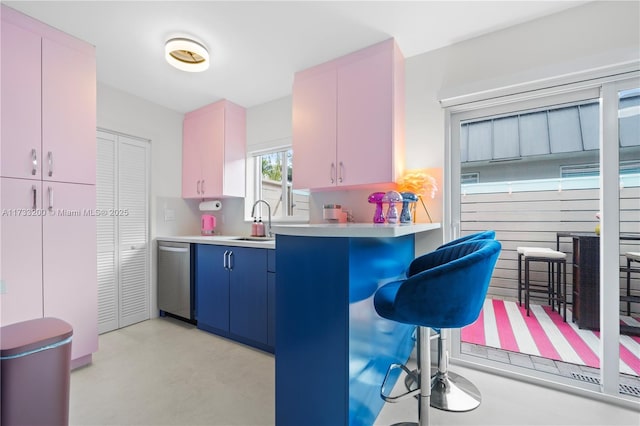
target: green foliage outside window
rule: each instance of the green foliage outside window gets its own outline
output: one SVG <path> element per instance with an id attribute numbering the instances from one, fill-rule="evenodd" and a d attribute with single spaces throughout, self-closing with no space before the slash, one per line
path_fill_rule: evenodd
<path id="1" fill-rule="evenodd" d="M 282 166 L 281 153 L 273 153 L 261 156 L 261 169 L 263 178 L 275 181 L 282 181 Z M 291 150 L 286 151 L 287 159 L 287 181 L 292 182 L 292 154 Z"/>
<path id="2" fill-rule="evenodd" d="M 271 154 L 269 155 L 265 155 L 261 157 L 262 163 L 262 177 L 268 179 L 275 181 L 280 181 L 282 177 L 282 168 L 279 154 Z"/>

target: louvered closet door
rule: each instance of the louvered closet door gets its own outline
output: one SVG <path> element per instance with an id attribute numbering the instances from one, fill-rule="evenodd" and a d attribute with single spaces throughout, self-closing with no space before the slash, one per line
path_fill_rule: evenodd
<path id="1" fill-rule="evenodd" d="M 116 216 L 100 215 L 97 220 L 98 312 L 98 328 L 100 334 L 118 328 L 118 277 L 116 263 Z M 97 144 L 97 209 L 108 211 L 116 206 L 116 135 L 98 131 Z"/>
<path id="2" fill-rule="evenodd" d="M 149 318 L 148 223 L 147 163 L 148 143 L 120 136 L 118 148 L 118 207 L 117 211 L 119 252 L 120 290 L 120 328 Z"/>
<path id="3" fill-rule="evenodd" d="M 148 142 L 100 131 L 97 138 L 98 148 L 98 171 L 97 176 L 98 208 L 101 213 L 98 217 L 98 276 L 99 298 L 99 332 L 102 333 L 148 319 L 150 315 L 149 298 L 148 204 Z"/>

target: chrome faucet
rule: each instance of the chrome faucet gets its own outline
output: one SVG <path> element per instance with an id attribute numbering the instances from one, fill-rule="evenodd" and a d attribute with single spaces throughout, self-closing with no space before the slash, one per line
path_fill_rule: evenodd
<path id="1" fill-rule="evenodd" d="M 256 201 L 253 205 L 251 215 L 255 220 L 255 212 L 256 206 L 260 203 L 265 203 L 268 209 L 268 228 L 267 233 L 266 233 L 268 237 L 272 237 L 271 226 L 271 212 L 269 203 L 264 200 L 261 199 Z"/>

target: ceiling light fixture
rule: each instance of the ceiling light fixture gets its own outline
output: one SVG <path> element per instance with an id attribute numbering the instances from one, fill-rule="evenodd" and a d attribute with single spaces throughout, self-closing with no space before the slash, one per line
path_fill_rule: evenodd
<path id="1" fill-rule="evenodd" d="M 209 54 L 207 48 L 203 45 L 193 40 L 185 38 L 172 38 L 165 43 L 165 57 L 168 63 L 177 68 L 183 71 L 192 72 L 200 72 L 209 68 Z"/>

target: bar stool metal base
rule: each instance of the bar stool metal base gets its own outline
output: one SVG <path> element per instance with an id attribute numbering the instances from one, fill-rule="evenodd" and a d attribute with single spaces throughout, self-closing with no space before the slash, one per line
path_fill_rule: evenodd
<path id="1" fill-rule="evenodd" d="M 445 411 L 460 412 L 470 411 L 478 407 L 481 402 L 481 394 L 476 386 L 464 377 L 450 371 L 444 374 L 438 372 L 432 377 L 431 392 L 431 406 Z"/>
<path id="2" fill-rule="evenodd" d="M 453 372 L 449 371 L 444 374 L 439 372 L 433 367 L 431 379 L 431 397 L 430 406 L 441 410 L 455 412 L 464 412 L 473 410 L 479 406 L 481 402 L 481 393 L 477 387 L 467 379 Z M 415 374 L 417 374 L 416 369 L 409 375 L 405 376 L 405 387 L 410 391 L 416 388 Z"/>

